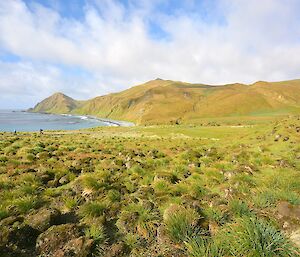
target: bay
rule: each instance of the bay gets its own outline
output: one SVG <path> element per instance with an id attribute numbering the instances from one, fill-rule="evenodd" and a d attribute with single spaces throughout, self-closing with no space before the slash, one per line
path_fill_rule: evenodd
<path id="1" fill-rule="evenodd" d="M 24 132 L 39 131 L 40 129 L 47 130 L 75 130 L 84 128 L 88 128 L 100 126 L 105 126 L 116 125 L 116 123 L 112 123 L 108 121 L 102 121 L 93 117 L 76 115 L 60 115 L 54 114 L 32 113 L 19 110 L 0 110 L 0 131 L 3 132 L 23 131 Z"/>

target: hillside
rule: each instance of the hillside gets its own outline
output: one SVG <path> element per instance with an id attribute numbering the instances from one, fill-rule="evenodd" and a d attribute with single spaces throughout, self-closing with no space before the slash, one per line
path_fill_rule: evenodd
<path id="1" fill-rule="evenodd" d="M 213 86 L 201 84 L 192 84 L 188 83 L 157 79 L 121 92 L 97 97 L 80 103 L 68 97 L 61 94 L 59 96 L 55 95 L 46 99 L 37 105 L 32 111 L 36 112 L 45 111 L 43 112 L 64 113 L 91 114 L 99 117 L 132 121 L 139 124 L 173 123 L 177 121 L 184 122 L 196 122 L 202 118 L 237 116 L 253 116 L 283 114 L 299 113 L 300 109 L 300 80 L 296 80 L 277 82 L 265 82 L 261 81 L 250 85 L 236 83 L 227 85 Z"/>
<path id="2" fill-rule="evenodd" d="M 33 108 L 28 110 L 34 112 L 57 113 L 68 113 L 75 109 L 79 107 L 81 102 L 73 99 L 72 98 L 61 93 L 56 93 L 51 96 L 45 99 L 39 103 Z"/>

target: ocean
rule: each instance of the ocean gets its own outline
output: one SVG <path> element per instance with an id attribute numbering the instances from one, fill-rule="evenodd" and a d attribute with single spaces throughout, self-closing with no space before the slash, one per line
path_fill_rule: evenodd
<path id="1" fill-rule="evenodd" d="M 21 131 L 26 132 L 39 131 L 40 129 L 47 130 L 75 130 L 84 128 L 88 128 L 100 126 L 105 126 L 116 125 L 105 121 L 101 121 L 95 118 L 90 117 L 86 116 L 68 115 L 44 114 L 40 113 L 31 113 L 18 110 L 0 110 L 0 131 L 5 132 Z"/>

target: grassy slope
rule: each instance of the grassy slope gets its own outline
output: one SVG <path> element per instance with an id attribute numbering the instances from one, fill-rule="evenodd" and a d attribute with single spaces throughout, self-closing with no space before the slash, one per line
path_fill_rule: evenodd
<path id="1" fill-rule="evenodd" d="M 32 111 L 37 112 L 56 113 L 68 113 L 77 108 L 83 103 L 81 101 L 77 101 L 61 93 L 56 93 L 51 96 L 45 99 L 39 103 L 32 109 L 29 110 Z"/>
<path id="2" fill-rule="evenodd" d="M 146 83 L 129 89 L 122 92 L 94 98 L 85 102 L 80 105 L 75 104 L 70 108 L 66 108 L 66 103 L 61 107 L 56 105 L 53 109 L 51 105 L 56 101 L 51 101 L 51 104 L 43 107 L 51 112 L 56 112 L 63 113 L 67 111 L 74 113 L 95 115 L 101 117 L 133 121 L 138 124 L 154 124 L 169 123 L 178 120 L 187 123 L 197 123 L 199 119 L 215 117 L 231 117 L 288 114 L 299 113 L 300 109 L 300 80 L 287 81 L 270 83 L 266 82 L 258 82 L 251 85 L 237 84 L 233 84 L 221 86 L 213 86 L 198 84 L 193 84 L 164 80 L 154 80 Z M 36 107 L 34 111 L 40 111 Z"/>

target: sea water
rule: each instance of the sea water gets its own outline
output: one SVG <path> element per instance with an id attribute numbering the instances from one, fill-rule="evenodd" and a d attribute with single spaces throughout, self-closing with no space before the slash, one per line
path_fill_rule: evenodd
<path id="1" fill-rule="evenodd" d="M 23 111 L 17 110 L 0 110 L 0 131 L 4 132 L 23 131 L 39 131 L 40 129 L 47 130 L 74 130 L 78 129 L 95 127 L 100 126 L 106 126 L 113 125 L 112 123 L 101 121 L 97 119 L 88 116 L 66 115 L 47 114 L 39 113 L 31 113 Z"/>

